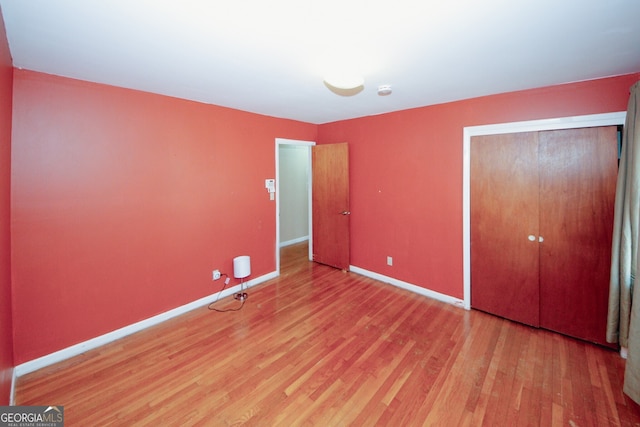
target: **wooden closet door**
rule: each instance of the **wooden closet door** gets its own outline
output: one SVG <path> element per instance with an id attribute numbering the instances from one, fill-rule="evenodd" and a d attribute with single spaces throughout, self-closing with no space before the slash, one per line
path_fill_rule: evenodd
<path id="1" fill-rule="evenodd" d="M 593 342 L 605 344 L 612 232 L 617 172 L 617 127 L 600 127 L 540 132 L 539 141 L 540 183 L 540 233 L 544 239 L 540 246 L 540 326 L 544 328 Z"/>
<path id="2" fill-rule="evenodd" d="M 470 170 L 471 260 L 471 304 L 474 308 L 534 326 L 539 325 L 539 295 L 538 208 L 538 151 L 537 132 L 473 137 L 471 141 Z"/>

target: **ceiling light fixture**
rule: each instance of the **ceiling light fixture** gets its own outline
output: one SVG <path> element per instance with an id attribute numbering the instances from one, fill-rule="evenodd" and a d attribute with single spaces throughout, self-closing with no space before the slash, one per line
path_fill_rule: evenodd
<path id="1" fill-rule="evenodd" d="M 351 74 L 346 73 L 342 74 L 337 74 L 324 77 L 324 82 L 329 85 L 337 89 L 348 90 L 354 89 L 364 85 L 364 81 L 363 77 L 356 74 Z"/>
<path id="2" fill-rule="evenodd" d="M 328 76 L 324 78 L 324 85 L 332 92 L 340 96 L 349 97 L 356 95 L 364 89 L 364 79 L 360 76 L 356 74 L 348 74 L 339 74 Z"/>

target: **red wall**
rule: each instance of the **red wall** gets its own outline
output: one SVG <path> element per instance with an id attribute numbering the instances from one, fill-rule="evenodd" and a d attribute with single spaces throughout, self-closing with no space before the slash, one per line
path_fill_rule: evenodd
<path id="1" fill-rule="evenodd" d="M 275 176 L 275 137 L 315 140 L 317 126 L 141 92 L 73 80 L 17 69 L 14 76 L 13 153 L 12 189 L 15 362 L 19 364 L 183 305 L 218 291 L 223 283 L 210 280 L 214 267 L 231 274 L 233 256 L 251 255 L 253 278 L 275 271 L 275 205 L 264 188 L 264 179 Z"/>
<path id="2" fill-rule="evenodd" d="M 13 341 L 11 295 L 11 246 L 10 223 L 10 186 L 11 164 L 11 137 L 13 70 L 11 58 L 1 11 L 0 12 L 0 405 L 8 405 L 10 398 L 11 382 L 13 371 Z"/>
<path id="3" fill-rule="evenodd" d="M 12 194 L 12 258 L 15 364 L 22 363 L 180 306 L 217 291 L 221 285 L 210 280 L 211 269 L 218 268 L 230 273 L 233 256 L 251 254 L 253 278 L 275 270 L 275 206 L 264 189 L 264 179 L 275 176 L 275 137 L 316 140 L 322 143 L 350 142 L 351 234 L 351 264 L 462 299 L 462 131 L 465 126 L 625 110 L 629 88 L 640 74 L 487 97 L 316 126 L 167 97 L 20 70 L 14 72 Z M 392 267 L 385 266 L 388 254 L 395 259 Z"/>
<path id="4" fill-rule="evenodd" d="M 321 125 L 318 131 L 318 143 L 348 142 L 350 146 L 351 224 L 351 264 L 373 272 L 379 273 L 457 298 L 463 299 L 462 202 L 462 149 L 463 127 L 470 126 L 621 111 L 626 110 L 630 86 L 640 78 L 638 74 L 492 96 Z M 393 256 L 393 266 L 386 266 L 386 256 Z"/>

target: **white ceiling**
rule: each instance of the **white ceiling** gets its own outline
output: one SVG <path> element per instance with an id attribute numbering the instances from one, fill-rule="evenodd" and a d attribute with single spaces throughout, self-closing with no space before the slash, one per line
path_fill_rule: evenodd
<path id="1" fill-rule="evenodd" d="M 178 97 L 269 115 L 318 124 L 486 95 L 623 74 L 640 71 L 640 0 L 225 0 L 0 0 L 15 67 Z M 335 64 L 356 70 L 365 78 L 364 90 L 354 96 L 343 96 L 333 93 L 323 83 L 323 77 Z M 393 94 L 383 97 L 377 95 L 378 85 L 392 84 Z"/>

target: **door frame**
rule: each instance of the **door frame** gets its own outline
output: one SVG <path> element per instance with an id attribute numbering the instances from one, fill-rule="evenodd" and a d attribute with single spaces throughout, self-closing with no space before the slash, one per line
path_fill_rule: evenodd
<path id="1" fill-rule="evenodd" d="M 471 309 L 471 280 L 470 267 L 471 263 L 470 234 L 471 227 L 470 216 L 470 164 L 471 138 L 475 136 L 550 130 L 619 125 L 624 125 L 626 117 L 626 111 L 618 112 L 568 117 L 485 125 L 464 127 L 463 132 L 463 307 L 467 310 Z"/>
<path id="2" fill-rule="evenodd" d="M 312 152 L 311 147 L 315 146 L 316 142 L 312 141 L 298 140 L 279 138 L 275 138 L 275 159 L 276 177 L 275 175 L 276 187 L 275 197 L 276 205 L 276 230 L 275 249 L 276 271 L 276 275 L 280 276 L 280 196 L 280 175 L 279 152 L 281 146 L 286 145 L 292 145 L 308 147 L 308 169 L 309 173 L 308 186 L 308 221 L 309 231 L 308 229 L 309 243 L 308 254 L 309 260 L 312 260 L 313 241 L 312 226 Z"/>

